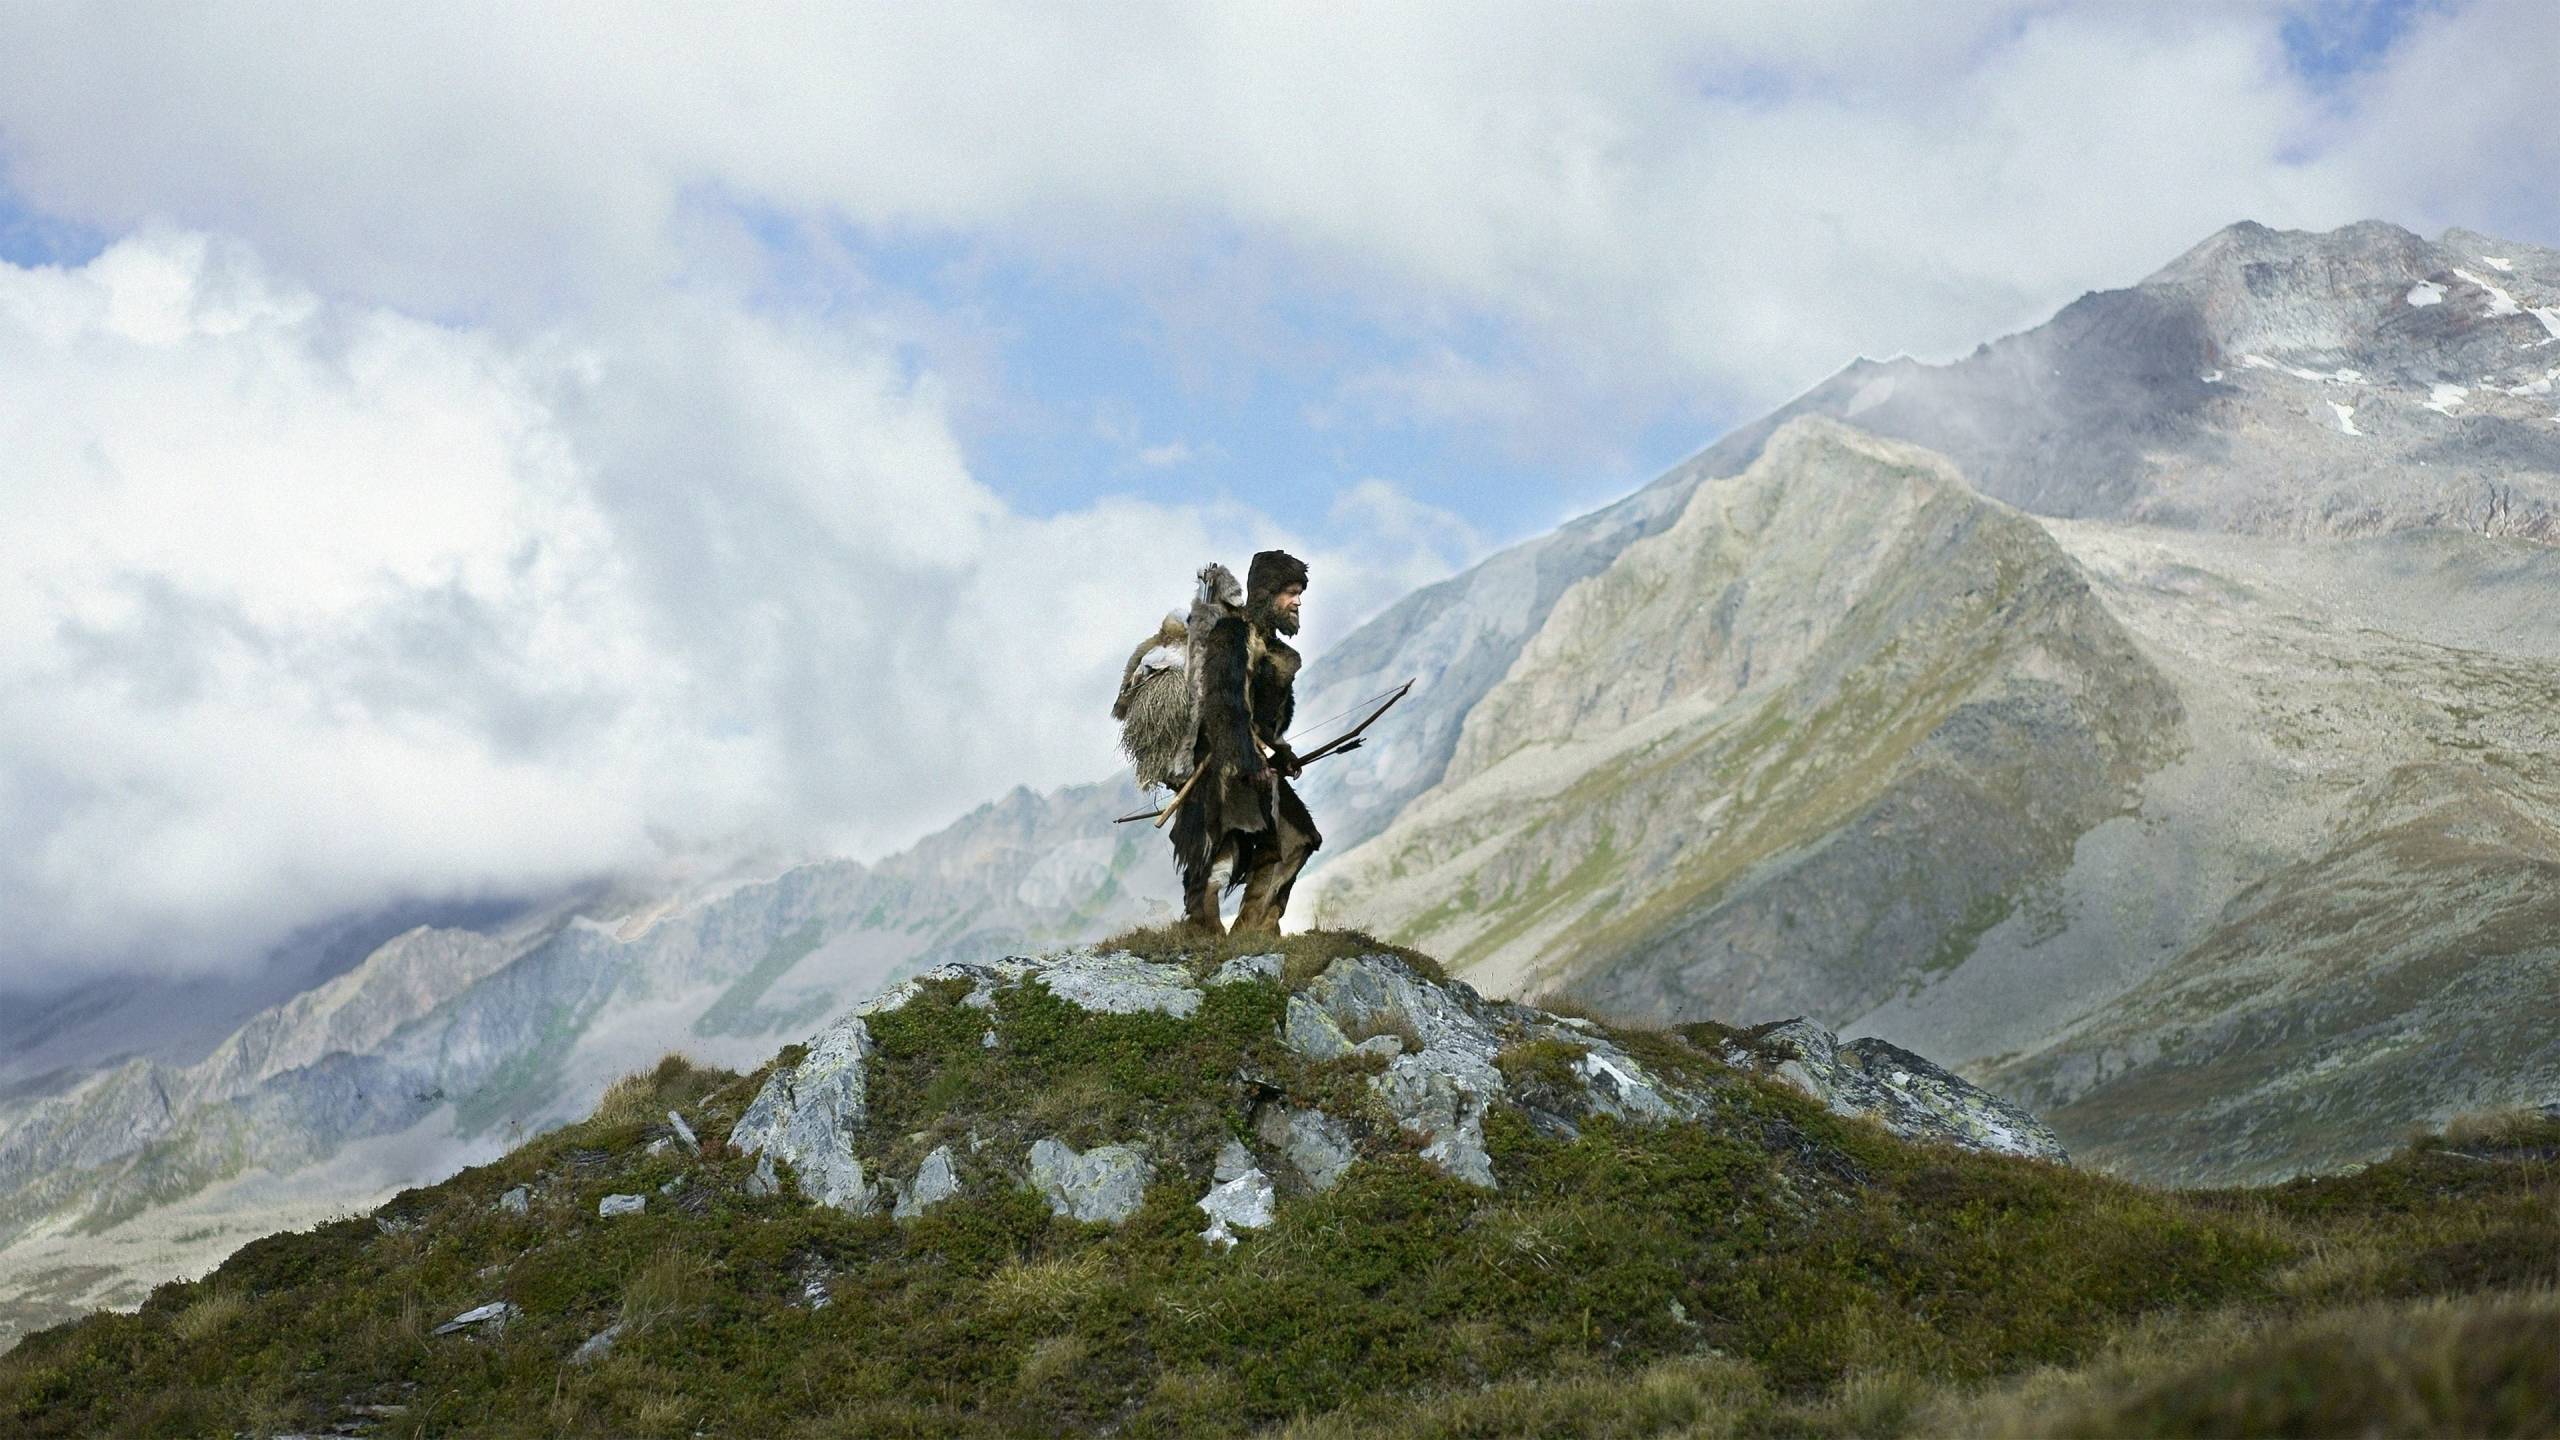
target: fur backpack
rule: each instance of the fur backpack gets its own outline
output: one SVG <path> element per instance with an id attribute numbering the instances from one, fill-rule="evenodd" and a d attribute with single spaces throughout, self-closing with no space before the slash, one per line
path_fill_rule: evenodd
<path id="1" fill-rule="evenodd" d="M 1128 659 L 1112 713 L 1122 726 L 1122 748 L 1134 764 L 1136 780 L 1141 787 L 1179 788 L 1192 775 L 1199 706 L 1197 648 L 1217 619 L 1243 613 L 1243 590 L 1229 569 L 1213 563 L 1198 571 L 1199 587 L 1187 615 L 1168 613 L 1156 631 L 1139 644 Z"/>

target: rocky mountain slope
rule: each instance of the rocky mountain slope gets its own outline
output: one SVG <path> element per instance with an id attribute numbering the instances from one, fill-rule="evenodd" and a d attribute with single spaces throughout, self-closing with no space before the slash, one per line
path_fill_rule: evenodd
<path id="1" fill-rule="evenodd" d="M 1695 490 L 1681 518 L 1567 592 L 1507 676 L 1470 712 L 1444 779 L 1376 839 L 1327 869 L 1317 908 L 1442 950 L 1465 972 L 1508 994 L 1569 978 L 1575 994 L 1619 1012 L 1670 1015 L 1709 995 L 1733 1014 L 1859 1013 L 1947 968 L 1965 936 L 1998 920 L 2008 897 L 2063 869 L 2079 834 L 2130 807 L 2135 779 L 2166 756 L 2180 714 L 2174 697 L 2038 524 L 1969 490 L 1941 459 L 1810 416 L 1789 422 L 1742 477 Z"/>
<path id="2" fill-rule="evenodd" d="M 2523 1431 L 2553 1417 L 2555 1312 L 2537 1291 L 2556 1226 L 2547 1158 L 2560 1126 L 2526 1115 L 2474 1126 L 2352 1179 L 2289 1186 L 2251 1203 L 2144 1189 L 2058 1164 L 2036 1121 L 1891 1045 L 1835 1046 L 1820 1029 L 1623 1028 L 1483 998 L 1424 958 L 1346 934 L 1187 949 L 1157 934 L 1106 948 L 936 969 L 870 1000 L 746 1077 L 669 1060 L 616 1084 L 591 1119 L 363 1215 L 255 1243 L 201 1282 L 162 1286 L 139 1310 L 60 1326 L 0 1357 L 0 1425 L 28 1437 L 102 1434 L 1439 1435 L 2328 1431 L 2338 1415 L 2391 1414 L 2417 1431 Z"/>
<path id="3" fill-rule="evenodd" d="M 1327 919 L 1446 947 L 1461 971 L 1500 994 L 1556 988 L 1595 1004 L 1659 1017 L 1803 1010 L 1851 1034 L 1879 1027 L 2036 1098 L 2074 1149 L 2139 1175 L 2207 1180 L 2268 1179 L 2384 1153 L 2408 1131 L 2473 1106 L 2539 1100 L 2560 1083 L 2537 1036 L 2465 1020 L 2547 984 L 2553 954 L 2531 939 L 2532 879 L 2552 843 L 2547 708 L 2560 571 L 2544 546 L 2559 468 L 2560 255 L 2454 231 L 2435 245 L 2383 224 L 2303 236 L 2238 225 L 2129 290 L 2085 297 L 2044 326 L 1946 366 L 1859 363 L 1791 406 L 1944 449 L 1952 464 L 1836 437 L 1817 454 L 1801 417 L 1742 436 L 1759 460 L 1723 479 L 1738 451 L 1700 457 L 1645 492 L 1671 516 L 1565 584 L 1456 724 L 1434 780 L 1310 882 Z M 2002 580 L 1983 549 L 1905 539 L 1919 487 L 1877 481 L 1920 472 L 2021 536 Z"/>
<path id="4" fill-rule="evenodd" d="M 0 1098 L 0 1342 L 42 1320 L 136 1299 L 162 1278 L 201 1271 L 248 1238 L 349 1208 L 481 1158 L 585 1111 L 612 1077 L 677 1046 L 714 1063 L 747 1063 L 891 976 L 951 958 L 1083 937 L 1148 916 L 1170 886 L 1137 838 L 1106 823 L 1137 802 L 1127 786 L 1092 786 L 1043 798 L 1020 790 L 876 867 L 836 861 L 595 917 L 572 912 L 517 934 L 422 928 L 393 938 L 347 973 L 255 1016 L 192 1065 L 136 1057 L 97 1072 L 61 1072 Z"/>
<path id="5" fill-rule="evenodd" d="M 2357 540 L 2291 541 L 2014 517 L 2036 533 L 2053 594 L 2005 617 L 1881 624 L 1903 652 L 1928 656 L 1933 635 L 2014 659 L 2036 721 L 1998 724 L 2000 685 L 1931 712 L 1970 752 L 1873 719 L 1785 745 L 1809 704 L 1796 671 L 1751 659 L 1764 689 L 1696 687 L 1687 713 L 1625 721 L 1604 703 L 1633 680 L 1673 691 L 1698 665 L 1641 671 L 1575 645 L 1581 629 L 1533 643 L 1511 678 L 1470 719 L 1488 730 L 1531 706 L 1550 710 L 1515 731 L 1567 736 L 1442 783 L 1383 834 L 1324 873 L 1320 914 L 1450 946 L 1464 972 L 1496 991 L 1554 988 L 1628 1014 L 1808 1013 L 1847 1032 L 1896 1034 L 2033 1103 L 2090 1160 L 2148 1177 L 2193 1181 L 2278 1178 L 2384 1154 L 2410 1130 L 2473 1108 L 2535 1103 L 2560 1090 L 2560 1066 L 2532 1016 L 2559 959 L 2540 914 L 2560 819 L 2552 697 L 2560 685 L 2560 553 L 2524 538 L 2427 529 Z M 1643 553 L 1589 584 L 1592 608 L 1633 593 L 1600 632 L 1644 634 L 1647 653 L 1672 654 L 1691 632 L 1736 675 L 1755 646 L 1811 634 L 1801 621 L 1715 624 L 1732 606 L 1719 544 L 1748 544 L 1763 585 L 1813 601 L 1784 567 L 1854 585 L 1874 547 L 1810 525 L 1753 532 L 1718 515 L 1715 540 L 1686 540 L 1686 574 Z M 2094 667 L 2037 637 L 2066 618 L 2109 640 Z M 1914 558 L 1909 584 L 1975 588 L 1960 562 Z M 1728 491 L 1745 497 L 1775 473 L 1792 436 Z M 1925 713 L 1933 691 L 1902 681 L 1887 690 Z M 1854 448 L 1822 462 L 1839 475 L 1868 470 Z M 1788 486 L 1807 505 L 1836 482 Z M 1557 607 L 1557 626 L 1585 610 L 1578 593 Z M 1680 862 L 1712 878 L 1684 892 Z M 1824 610 L 1850 630 L 1857 601 Z M 2021 774 L 2055 784 L 2040 805 Z"/>

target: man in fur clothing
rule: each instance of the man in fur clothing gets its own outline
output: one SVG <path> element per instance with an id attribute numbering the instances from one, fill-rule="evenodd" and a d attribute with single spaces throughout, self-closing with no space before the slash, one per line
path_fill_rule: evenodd
<path id="1" fill-rule="evenodd" d="M 1289 783 L 1299 774 L 1299 763 L 1283 739 L 1291 723 L 1300 655 L 1283 637 L 1296 634 L 1308 567 L 1285 551 L 1258 552 L 1250 563 L 1241 607 L 1223 603 L 1204 616 L 1196 607 L 1191 630 L 1191 681 L 1198 689 L 1195 753 L 1211 765 L 1173 818 L 1172 837 L 1182 876 L 1187 923 L 1213 934 L 1223 930 L 1213 873 L 1223 861 L 1229 868 L 1229 885 L 1244 888 L 1233 931 L 1276 933 L 1295 878 L 1322 841 L 1310 814 Z"/>

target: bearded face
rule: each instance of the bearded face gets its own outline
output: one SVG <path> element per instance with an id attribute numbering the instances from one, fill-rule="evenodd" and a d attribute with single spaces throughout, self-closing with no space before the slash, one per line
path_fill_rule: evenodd
<path id="1" fill-rule="evenodd" d="M 1250 602 L 1249 617 L 1253 623 L 1267 632 L 1293 637 L 1301 627 L 1296 604 L 1283 609 L 1272 596 L 1258 596 Z"/>

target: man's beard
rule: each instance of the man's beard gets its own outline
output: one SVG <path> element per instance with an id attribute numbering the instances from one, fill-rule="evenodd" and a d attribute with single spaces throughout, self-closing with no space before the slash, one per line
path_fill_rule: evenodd
<path id="1" fill-rule="evenodd" d="M 1299 629 L 1299 618 L 1295 609 L 1281 610 L 1268 599 L 1254 601 L 1251 607 L 1253 619 L 1268 632 L 1284 635 L 1295 635 Z"/>

